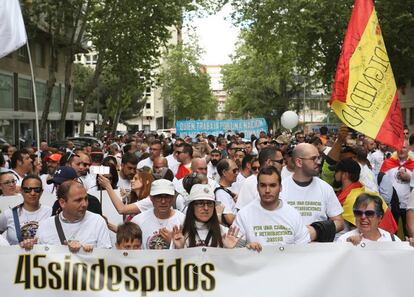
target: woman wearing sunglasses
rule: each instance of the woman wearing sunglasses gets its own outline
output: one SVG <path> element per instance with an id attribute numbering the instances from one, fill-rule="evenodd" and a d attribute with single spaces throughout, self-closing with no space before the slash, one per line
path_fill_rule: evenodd
<path id="1" fill-rule="evenodd" d="M 340 242 L 350 242 L 357 246 L 360 242 L 380 241 L 401 241 L 397 236 L 379 228 L 378 226 L 384 214 L 384 211 L 382 205 L 382 200 L 377 196 L 368 193 L 360 194 L 353 205 L 353 212 L 355 217 L 356 229 L 348 232 L 339 237 L 337 241 Z"/>
<path id="2" fill-rule="evenodd" d="M 214 192 L 208 184 L 195 184 L 191 189 L 191 191 L 185 202 L 188 208 L 183 226 L 175 226 L 173 229 L 173 235 L 174 247 L 177 249 L 202 246 L 232 248 L 236 247 L 239 240 L 237 236 L 238 232 L 237 228 L 227 228 L 219 224 L 219 222 L 215 207 L 217 202 L 215 199 Z"/>
<path id="3" fill-rule="evenodd" d="M 19 244 L 20 243 L 25 246 L 28 240 L 34 240 L 39 224 L 39 222 L 51 216 L 52 212 L 52 208 L 49 206 L 40 205 L 40 198 L 43 192 L 41 179 L 35 175 L 28 175 L 22 180 L 21 193 L 23 197 L 23 203 L 11 209 L 6 210 L 0 214 L 0 234 L 7 230 L 7 238 L 6 238 L 11 245 Z"/>

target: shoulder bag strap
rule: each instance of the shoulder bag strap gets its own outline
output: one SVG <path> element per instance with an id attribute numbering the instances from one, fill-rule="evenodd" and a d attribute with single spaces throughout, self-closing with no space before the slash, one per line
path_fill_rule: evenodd
<path id="1" fill-rule="evenodd" d="M 55 224 L 60 241 L 62 245 L 64 245 L 66 241 L 66 237 L 65 237 L 61 223 L 59 218 L 59 214 L 55 215 Z"/>
<path id="2" fill-rule="evenodd" d="M 18 215 L 18 209 L 23 206 L 21 205 L 23 204 L 16 206 L 13 208 L 12 209 L 13 218 L 15 226 L 16 232 L 16 236 L 17 238 L 19 243 L 23 241 L 23 239 L 22 237 L 20 223 Z"/>

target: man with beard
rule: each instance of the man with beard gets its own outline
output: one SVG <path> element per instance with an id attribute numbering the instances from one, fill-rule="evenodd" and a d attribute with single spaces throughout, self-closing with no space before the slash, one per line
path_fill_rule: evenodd
<path id="1" fill-rule="evenodd" d="M 308 226 L 310 236 L 312 241 L 328 241 L 332 242 L 335 237 L 335 234 L 344 228 L 344 221 L 341 215 L 343 210 L 331 186 L 318 177 L 320 170 L 320 156 L 318 150 L 312 144 L 304 143 L 300 143 L 293 149 L 292 158 L 295 164 L 294 174 L 282 181 L 283 192 L 281 194 L 281 199 L 297 209 L 303 218 L 304 223 Z"/>
<path id="2" fill-rule="evenodd" d="M 96 175 L 94 175 L 90 174 L 89 169 L 91 165 L 91 159 L 89 155 L 85 153 L 82 152 L 78 153 L 78 154 L 80 158 L 83 165 L 82 169 L 79 172 L 79 179 L 84 186 L 87 191 L 92 188 L 96 186 Z"/>
<path id="3" fill-rule="evenodd" d="M 121 169 L 119 173 L 118 187 L 127 191 L 131 191 L 131 181 L 135 175 L 136 173 L 137 168 L 138 160 L 135 154 L 131 154 L 127 153 L 123 155 L 121 163 Z"/>
<path id="4" fill-rule="evenodd" d="M 218 163 L 221 159 L 221 154 L 219 150 L 215 149 L 210 152 L 210 160 L 207 166 L 207 177 L 218 182 L 219 182 L 219 176 L 217 172 L 217 165 Z"/>
<path id="5" fill-rule="evenodd" d="M 23 178 L 32 170 L 32 160 L 28 151 L 26 150 L 19 150 L 15 152 L 14 152 L 11 158 L 10 167 L 11 165 L 11 170 L 8 170 L 11 172 L 15 175 L 16 179 L 16 183 L 19 188 L 20 188 Z"/>
<path id="6" fill-rule="evenodd" d="M 62 155 L 55 153 L 57 154 L 52 154 L 48 156 L 45 158 L 47 167 L 47 173 L 40 176 L 42 183 L 43 191 L 49 193 L 53 193 L 54 188 L 52 184 L 48 184 L 47 181 L 52 179 L 56 171 L 59 166 L 59 163 L 62 157 Z"/>
<path id="7" fill-rule="evenodd" d="M 355 221 L 355 217 L 353 211 L 353 207 L 356 200 L 362 193 L 370 192 L 359 180 L 360 178 L 361 167 L 357 162 L 350 158 L 339 161 L 335 167 L 335 176 L 334 187 L 342 190 L 338 194 L 338 199 L 342 206 L 344 211 L 342 215 L 345 221 L 345 226 L 343 233 L 347 232 L 356 226 Z M 393 234 L 399 229 L 392 215 L 391 210 L 380 196 L 382 202 L 382 206 L 384 210 L 384 215 L 379 225 L 379 227 Z M 371 192 L 372 195 L 379 196 L 378 194 Z"/>

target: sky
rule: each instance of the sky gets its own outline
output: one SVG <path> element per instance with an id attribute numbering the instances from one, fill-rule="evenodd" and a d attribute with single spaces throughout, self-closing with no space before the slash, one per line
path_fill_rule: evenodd
<path id="1" fill-rule="evenodd" d="M 197 33 L 199 37 L 200 45 L 206 51 L 202 58 L 201 63 L 207 65 L 222 65 L 231 62 L 229 55 L 233 53 L 235 48 L 235 43 L 236 43 L 239 30 L 231 24 L 230 17 L 231 9 L 231 5 L 226 5 L 220 12 L 215 15 L 207 16 L 202 18 L 194 19 L 194 24 L 197 28 Z"/>

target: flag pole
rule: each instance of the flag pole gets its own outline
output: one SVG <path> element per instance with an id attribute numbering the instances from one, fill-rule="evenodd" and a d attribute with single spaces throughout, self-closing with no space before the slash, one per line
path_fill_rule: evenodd
<path id="1" fill-rule="evenodd" d="M 27 37 L 27 41 L 26 43 L 29 61 L 30 68 L 31 74 L 32 87 L 34 100 L 35 116 L 36 134 L 37 150 L 37 154 L 40 159 L 40 140 L 39 121 L 38 111 L 37 100 L 36 87 L 32 61 L 31 57 L 31 53 L 29 44 L 29 40 Z"/>

